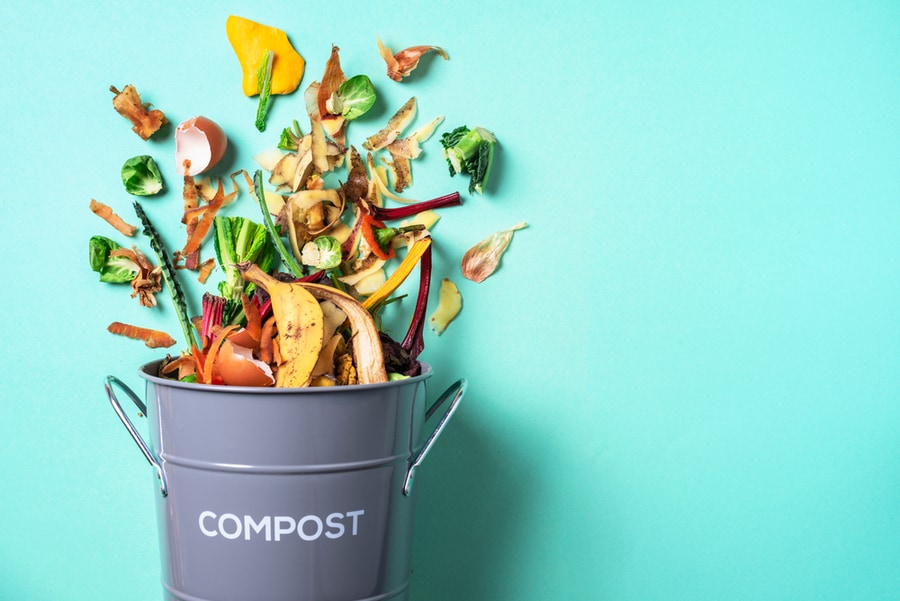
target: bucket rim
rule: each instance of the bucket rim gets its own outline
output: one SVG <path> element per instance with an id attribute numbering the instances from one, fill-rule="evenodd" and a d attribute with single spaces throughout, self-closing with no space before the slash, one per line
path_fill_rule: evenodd
<path id="1" fill-rule="evenodd" d="M 434 370 L 428 362 L 419 361 L 422 370 L 419 375 L 397 380 L 380 383 L 335 386 L 278 388 L 274 387 L 234 386 L 184 382 L 155 375 L 163 359 L 158 359 L 143 364 L 138 369 L 138 374 L 141 378 L 158 385 L 189 390 L 197 392 L 213 392 L 217 394 L 293 394 L 333 394 L 346 393 L 350 391 L 383 389 L 402 386 L 424 381 L 432 376 Z"/>

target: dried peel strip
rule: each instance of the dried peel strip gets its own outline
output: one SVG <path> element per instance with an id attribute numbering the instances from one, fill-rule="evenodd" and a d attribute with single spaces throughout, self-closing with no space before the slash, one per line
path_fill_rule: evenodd
<path id="1" fill-rule="evenodd" d="M 137 229 L 137 227 L 127 223 L 107 205 L 94 199 L 91 199 L 90 208 L 93 213 L 104 220 L 122 234 L 129 237 L 133 236 Z"/>
<path id="2" fill-rule="evenodd" d="M 167 348 L 176 344 L 175 340 L 165 332 L 149 328 L 114 321 L 107 328 L 110 333 L 123 336 L 134 339 L 143 341 L 148 348 Z"/>

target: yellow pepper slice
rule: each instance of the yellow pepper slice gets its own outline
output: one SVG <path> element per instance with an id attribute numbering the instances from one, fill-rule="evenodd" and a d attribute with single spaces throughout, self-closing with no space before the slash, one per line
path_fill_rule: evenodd
<path id="1" fill-rule="evenodd" d="M 418 240 L 411 246 L 406 255 L 396 269 L 380 288 L 362 302 L 363 307 L 368 309 L 387 299 L 405 280 L 409 275 L 416 264 L 425 252 L 430 246 L 432 241 L 430 237 L 426 237 Z"/>
<path id="2" fill-rule="evenodd" d="M 271 94 L 288 94 L 297 89 L 304 73 L 305 61 L 299 53 L 292 46 L 283 30 L 268 26 L 239 16 L 231 15 L 226 20 L 226 33 L 241 66 L 243 75 L 242 88 L 246 96 L 253 96 L 259 94 L 259 87 L 257 73 L 262 57 L 266 50 L 271 50 L 275 55 L 272 69 Z"/>

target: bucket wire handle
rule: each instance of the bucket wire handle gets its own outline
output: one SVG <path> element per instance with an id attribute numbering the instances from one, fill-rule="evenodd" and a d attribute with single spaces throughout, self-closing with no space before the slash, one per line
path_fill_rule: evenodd
<path id="1" fill-rule="evenodd" d="M 129 387 L 116 377 L 111 375 L 106 378 L 105 388 L 112 407 L 147 460 L 156 470 L 160 483 L 161 494 L 167 497 L 167 481 L 161 463 L 155 456 L 138 432 L 130 419 L 122 408 L 113 389 L 113 383 L 128 396 L 136 406 L 140 412 L 146 415 L 146 406 L 140 399 Z"/>
<path id="2" fill-rule="evenodd" d="M 446 390 L 426 411 L 426 420 L 452 395 L 453 399 L 442 417 L 422 448 L 415 457 L 408 470 L 403 487 L 403 495 L 409 496 L 412 488 L 415 470 L 419 467 L 452 416 L 465 393 L 467 388 L 467 380 L 459 379 Z"/>

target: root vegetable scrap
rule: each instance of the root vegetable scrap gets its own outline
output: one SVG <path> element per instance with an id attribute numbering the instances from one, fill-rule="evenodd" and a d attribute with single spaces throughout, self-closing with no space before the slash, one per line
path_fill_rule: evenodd
<path id="1" fill-rule="evenodd" d="M 103 219 L 118 231 L 124 235 L 129 237 L 133 236 L 137 229 L 137 227 L 127 223 L 120 216 L 113 212 L 112 208 L 105 204 L 94 199 L 90 200 L 90 208 L 92 212 Z"/>
<path id="2" fill-rule="evenodd" d="M 143 341 L 148 348 L 167 348 L 175 345 L 176 341 L 165 332 L 115 321 L 108 326 L 108 331 L 111 333 Z"/>
<path id="3" fill-rule="evenodd" d="M 157 109 L 150 109 L 150 103 L 142 103 L 140 96 L 132 84 L 128 84 L 121 92 L 112 85 L 109 90 L 114 93 L 113 106 L 118 113 L 132 122 L 132 130 L 143 139 L 147 140 L 163 126 L 168 122 L 163 112 Z"/>

